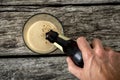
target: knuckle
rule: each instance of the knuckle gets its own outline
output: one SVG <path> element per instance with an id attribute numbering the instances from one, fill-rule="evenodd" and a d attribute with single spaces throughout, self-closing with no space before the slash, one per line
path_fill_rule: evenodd
<path id="1" fill-rule="evenodd" d="M 95 53 L 96 52 L 98 54 L 103 54 L 104 52 L 104 51 L 100 49 L 96 49 Z"/>

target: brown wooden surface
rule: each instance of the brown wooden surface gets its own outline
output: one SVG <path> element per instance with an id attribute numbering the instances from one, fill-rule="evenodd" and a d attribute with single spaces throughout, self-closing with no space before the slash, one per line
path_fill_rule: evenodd
<path id="1" fill-rule="evenodd" d="M 115 51 L 120 51 L 120 5 L 113 5 L 103 4 L 106 3 L 115 3 L 120 1 L 118 0 L 67 0 L 34 0 L 36 1 L 30 0 L 4 0 L 0 1 L 0 80 L 78 80 L 70 74 L 67 70 L 67 65 L 64 57 L 54 55 L 54 57 L 43 57 L 37 56 L 39 57 L 35 56 L 40 54 L 32 52 L 28 49 L 26 47 L 23 41 L 22 36 L 22 31 L 24 23 L 26 22 L 28 18 L 35 14 L 40 13 L 49 13 L 54 15 L 55 16 L 62 22 L 65 34 L 67 36 L 71 38 L 76 39 L 80 36 L 85 36 L 90 42 L 93 38 L 97 38 L 101 39 L 104 45 L 112 47 Z M 57 50 L 50 54 L 52 55 L 55 54 L 62 54 L 61 50 Z M 87 3 L 92 5 L 81 5 Z M 1 59 L 2 56 L 7 56 L 2 58 Z"/>

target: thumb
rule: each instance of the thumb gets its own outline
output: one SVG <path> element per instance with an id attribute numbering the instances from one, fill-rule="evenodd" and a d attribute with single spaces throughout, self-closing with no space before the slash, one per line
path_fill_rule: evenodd
<path id="1" fill-rule="evenodd" d="M 82 73 L 83 69 L 81 68 L 80 68 L 74 64 L 70 57 L 66 57 L 68 58 L 66 59 L 68 64 L 68 68 L 69 72 L 70 72 L 75 76 L 80 79 L 82 75 L 83 71 Z"/>

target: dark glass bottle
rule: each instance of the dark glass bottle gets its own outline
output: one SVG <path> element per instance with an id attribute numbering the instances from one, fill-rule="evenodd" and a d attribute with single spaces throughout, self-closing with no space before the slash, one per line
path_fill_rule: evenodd
<path id="1" fill-rule="evenodd" d="M 52 30 L 50 30 L 50 31 L 46 33 L 46 39 L 52 43 L 61 50 L 69 56 L 70 56 L 70 57 L 75 64 L 80 67 L 83 68 L 84 65 L 81 52 L 78 47 L 76 41 L 75 41 L 64 36 L 59 35 L 58 33 Z"/>

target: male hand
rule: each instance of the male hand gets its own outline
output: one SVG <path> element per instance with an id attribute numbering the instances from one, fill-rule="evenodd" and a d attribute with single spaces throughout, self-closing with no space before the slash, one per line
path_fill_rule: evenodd
<path id="1" fill-rule="evenodd" d="M 68 70 L 79 79 L 82 80 L 120 80 L 120 53 L 116 52 L 109 48 L 104 48 L 100 40 L 98 39 L 94 39 L 92 43 L 92 47 L 94 48 L 91 48 L 89 44 L 85 38 L 83 37 L 81 37 L 77 39 L 77 43 L 79 47 L 80 51 L 81 49 L 83 59 L 84 61 L 84 68 L 81 68 L 75 65 L 72 60 L 68 57 L 67 56 Z"/>

